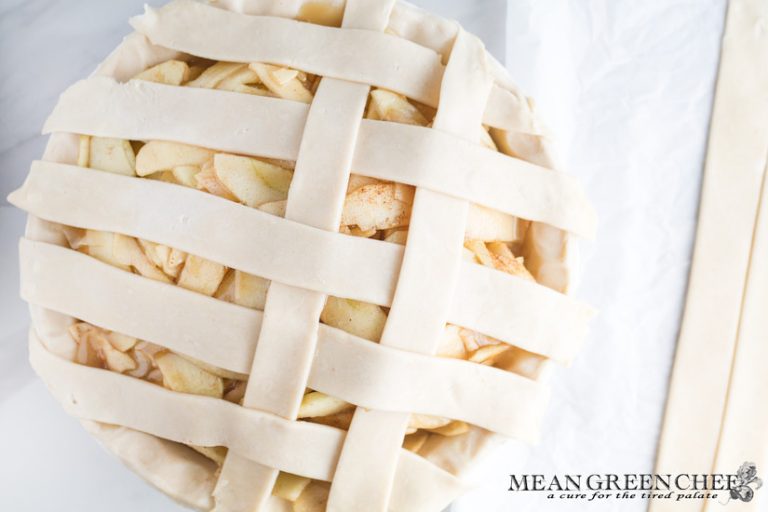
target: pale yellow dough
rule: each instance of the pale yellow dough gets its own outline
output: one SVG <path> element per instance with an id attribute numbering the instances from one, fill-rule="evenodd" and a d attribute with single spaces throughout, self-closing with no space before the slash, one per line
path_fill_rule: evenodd
<path id="1" fill-rule="evenodd" d="M 768 153 L 768 66 L 756 64 L 768 62 L 768 3 L 761 0 L 731 0 L 729 8 L 713 114 L 695 249 L 683 322 L 676 355 L 657 463 L 658 473 L 734 473 L 746 461 L 758 461 L 758 468 L 768 466 L 768 429 L 765 391 L 768 387 L 764 365 L 768 362 L 766 316 L 768 308 L 766 273 L 767 204 L 765 197 L 766 158 Z M 699 500 L 657 500 L 650 505 L 653 511 L 696 511 L 717 509 L 719 504 L 707 505 Z M 758 510 L 761 497 L 758 491 L 755 501 L 739 510 Z"/>

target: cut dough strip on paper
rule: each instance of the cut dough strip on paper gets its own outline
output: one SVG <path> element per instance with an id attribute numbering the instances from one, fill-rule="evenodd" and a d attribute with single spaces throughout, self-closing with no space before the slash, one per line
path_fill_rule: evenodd
<path id="1" fill-rule="evenodd" d="M 761 322 L 755 318 L 755 307 L 761 309 L 760 317 L 764 319 L 765 305 L 757 288 L 764 282 L 765 262 L 764 252 L 766 202 L 765 197 L 766 161 L 768 148 L 768 68 L 753 63 L 768 61 L 768 32 L 755 28 L 768 17 L 768 4 L 759 0 L 732 0 L 729 5 L 712 117 L 698 225 L 685 311 L 677 347 L 657 459 L 657 473 L 710 473 L 714 471 L 733 472 L 746 460 L 752 461 L 755 454 L 764 464 L 768 462 L 753 445 L 739 445 L 757 439 L 747 432 L 765 432 L 765 409 L 745 402 L 735 394 L 740 389 L 756 389 L 746 382 L 758 377 L 742 364 L 746 353 L 754 356 L 752 367 L 759 358 L 754 341 L 760 339 Z M 678 504 L 673 510 L 702 511 L 701 503 L 690 500 Z M 740 416 L 740 423 L 748 425 L 743 433 L 735 424 L 731 412 L 748 410 L 748 417 Z M 671 510 L 669 504 L 657 499 L 650 505 L 653 512 Z M 712 272 L 718 272 L 716 286 L 711 283 Z M 728 211 L 728 222 L 724 222 L 722 211 Z"/>

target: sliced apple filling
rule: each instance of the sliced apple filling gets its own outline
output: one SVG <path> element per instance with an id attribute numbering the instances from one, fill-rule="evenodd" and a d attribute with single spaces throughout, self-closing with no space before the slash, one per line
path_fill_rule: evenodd
<path id="1" fill-rule="evenodd" d="M 133 79 L 142 80 L 176 86 L 185 86 L 229 91 L 250 94 L 276 97 L 309 103 L 313 97 L 313 91 L 317 84 L 317 76 L 289 68 L 260 63 L 242 63 L 220 62 L 212 63 L 200 60 L 191 64 L 178 60 L 171 60 L 159 64 L 140 73 Z"/>
<path id="2" fill-rule="evenodd" d="M 278 216 L 284 215 L 295 163 L 227 153 L 170 141 L 132 141 L 81 135 L 77 165 L 107 172 L 158 180 L 195 189 Z M 71 247 L 120 269 L 246 307 L 263 311 L 270 281 L 168 246 L 116 233 L 61 227 Z M 242 403 L 248 376 L 220 369 L 157 345 L 77 321 L 69 330 L 77 345 L 77 362 L 140 378 L 176 391 Z M 170 60 L 146 70 L 133 78 L 167 85 L 214 89 L 310 103 L 320 78 L 297 70 L 267 64 Z M 350 174 L 339 232 L 403 245 L 407 242 L 409 221 L 415 193 L 414 187 L 354 174 Z M 535 280 L 519 255 L 530 222 L 477 205 L 471 205 L 464 249 L 466 260 L 529 280 Z M 484 335 L 455 325 L 446 325 L 436 355 L 497 367 L 535 378 L 544 358 Z M 387 318 L 388 308 L 344 298 L 329 297 L 319 319 L 323 323 L 376 343 L 380 340 Z M 368 119 L 430 127 L 436 111 L 389 90 L 373 88 L 364 115 Z M 353 404 L 307 388 L 298 415 L 301 420 L 348 429 L 354 412 Z M 293 503 L 294 511 L 315 511 L 326 502 L 328 485 L 295 475 L 280 473 L 272 493 Z M 459 436 L 471 428 L 464 422 L 440 417 L 412 414 L 402 447 L 417 453 L 431 436 Z M 220 465 L 227 453 L 224 447 L 189 447 Z M 479 141 L 490 150 L 498 150 L 486 127 L 480 127 Z"/>

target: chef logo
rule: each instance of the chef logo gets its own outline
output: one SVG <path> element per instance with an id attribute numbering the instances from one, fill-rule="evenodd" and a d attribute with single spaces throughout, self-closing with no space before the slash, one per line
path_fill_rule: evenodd
<path id="1" fill-rule="evenodd" d="M 732 501 L 751 502 L 756 491 L 762 487 L 762 481 L 757 475 L 757 465 L 752 462 L 744 462 L 735 474 L 716 473 L 710 474 L 609 474 L 564 474 L 552 475 L 536 474 L 510 475 L 509 492 L 544 492 L 548 500 L 582 500 L 587 501 L 618 500 L 623 501 L 636 499 L 680 501 L 697 500 L 712 500 L 724 505 Z"/>
<path id="2" fill-rule="evenodd" d="M 751 462 L 745 462 L 740 467 L 736 474 L 736 485 L 731 487 L 728 502 L 732 499 L 745 502 L 750 502 L 754 496 L 754 492 L 762 486 L 762 480 L 757 477 L 757 471 L 756 464 Z"/>

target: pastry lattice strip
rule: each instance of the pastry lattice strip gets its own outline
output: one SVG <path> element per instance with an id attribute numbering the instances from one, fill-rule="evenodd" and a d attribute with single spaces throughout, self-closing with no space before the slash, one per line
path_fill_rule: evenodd
<path id="1" fill-rule="evenodd" d="M 203 5 L 192 0 L 177 0 L 162 9 L 150 11 L 151 15 L 134 18 L 132 25 L 156 45 L 213 60 L 232 62 L 268 62 L 302 70 L 315 74 L 389 89 L 432 107 L 436 107 L 444 68 L 437 50 L 421 44 L 425 34 L 414 34 L 411 39 L 368 30 L 352 30 L 314 25 L 270 16 L 247 16 Z M 503 71 L 496 71 L 501 83 L 492 90 L 483 120 L 484 124 L 504 129 L 538 133 L 525 102 L 521 102 L 508 80 L 502 79 Z M 456 30 L 450 26 L 440 45 L 450 47 Z"/>
<path id="2" fill-rule="evenodd" d="M 573 225 L 567 224 L 568 220 L 564 220 L 559 227 L 565 227 L 574 228 L 574 230 L 586 233 L 590 231 L 590 216 L 584 214 L 583 204 L 579 204 L 579 200 L 568 204 L 568 206 L 561 211 L 570 211 L 573 215 L 570 216 L 566 215 L 561 218 L 566 219 L 565 217 L 581 219 L 581 221 Z M 385 301 L 379 301 L 384 304 L 388 304 L 393 294 L 394 290 L 391 288 L 392 282 L 396 275 L 396 273 L 391 276 L 386 277 L 391 281 L 388 283 L 382 283 L 386 286 L 377 285 L 374 287 L 375 293 L 378 293 L 380 297 L 385 297 Z M 60 131 L 80 132 L 94 134 L 92 135 L 103 134 L 98 130 L 110 130 L 114 128 L 110 127 L 102 127 L 94 128 L 92 126 L 84 126 L 85 129 L 65 129 L 60 126 L 53 123 L 53 127 L 48 127 L 57 131 L 62 130 Z M 428 131 L 420 132 L 416 132 L 408 131 L 410 128 L 402 130 L 400 141 L 406 140 L 413 135 L 417 133 L 416 137 L 421 141 L 432 141 L 431 135 L 427 135 Z M 29 210 L 40 209 L 45 210 L 45 205 L 38 204 L 34 205 L 30 203 L 33 202 L 36 191 L 28 189 L 29 195 L 23 200 L 27 201 L 27 206 Z M 394 137 L 397 141 L 398 130 L 393 131 L 388 127 L 382 129 L 385 136 L 379 135 L 381 141 L 389 137 Z M 440 188 L 440 183 L 439 176 L 433 174 L 433 176 L 425 178 L 432 187 Z M 299 108 L 295 108 L 290 106 L 286 109 L 292 112 L 295 118 L 299 118 L 303 115 L 306 116 L 306 110 L 302 110 Z M 528 174 L 534 174 L 538 173 L 542 176 L 546 176 L 538 171 L 549 172 L 544 170 L 535 169 L 534 166 L 527 167 L 523 164 L 522 166 Z M 570 350 L 562 349 L 558 352 L 556 349 L 554 353 L 558 354 L 566 360 L 570 358 Z M 175 3 L 183 8 L 189 7 L 191 9 L 198 9 L 197 5 L 189 2 L 177 2 Z M 50 220 L 61 221 L 61 216 L 66 214 L 60 210 L 50 215 Z M 473 269 L 469 272 L 477 283 L 481 282 L 481 278 L 486 278 L 481 274 L 479 274 Z M 400 262 L 398 258 L 402 258 L 402 252 L 399 256 L 396 251 L 389 251 L 393 255 L 392 260 L 395 265 Z M 191 136 L 190 132 L 182 135 L 175 135 L 171 137 L 163 137 L 162 134 L 158 134 L 157 138 L 177 138 L 175 137 L 183 138 Z M 491 95 L 491 98 L 500 98 L 498 97 L 506 98 L 506 96 L 500 94 L 497 87 Z M 272 105 L 282 104 L 286 104 L 290 102 L 271 99 Z M 371 130 L 375 135 L 377 128 L 377 123 L 371 123 Z M 338 243 L 340 237 L 334 237 L 331 245 L 342 245 Z M 578 323 L 576 317 L 587 312 L 581 308 L 574 317 Z M 128 138 L 143 139 L 149 138 L 146 135 L 142 136 L 138 133 L 137 136 Z M 84 227 L 93 227 L 88 225 L 91 221 L 91 219 L 87 219 L 82 223 Z M 363 129 L 367 123 L 363 122 L 361 126 L 361 136 L 365 133 Z M 287 135 L 283 140 L 289 142 L 294 139 Z M 545 179 L 549 178 L 552 176 L 559 176 L 555 173 L 550 173 Z M 149 183 L 153 187 L 158 187 L 162 185 L 156 183 Z M 269 151 L 265 150 L 263 156 L 269 156 L 271 150 Z M 381 158 L 377 161 L 374 157 L 371 161 L 381 164 Z M 546 296 L 546 300 L 553 299 L 556 295 Z M 247 98 L 255 103 L 255 102 L 259 100 L 258 98 Z M 292 151 L 298 148 L 288 149 L 289 150 L 284 149 L 279 151 Z M 552 198 L 556 199 L 558 194 L 552 194 Z M 540 218 L 537 220 L 547 220 L 546 216 Z M 433 143 L 430 142 L 423 142 L 427 146 Z M 571 305 L 569 304 L 565 306 L 565 309 L 569 309 Z M 116 84 L 111 84 L 107 83 L 106 85 L 112 87 Z M 224 99 L 224 95 L 219 94 L 220 99 Z M 237 95 L 230 95 L 227 99 L 235 97 Z M 92 121 L 86 121 L 84 125 L 88 125 Z M 158 86 L 157 89 L 162 90 L 163 86 Z M 194 143 L 197 141 L 185 140 L 188 142 Z M 235 256 L 234 252 L 228 256 L 237 257 Z M 333 72 L 329 72 L 328 75 L 333 76 Z M 154 86 L 150 86 L 147 88 L 151 90 Z M 282 227 L 286 227 L 288 225 L 283 223 Z M 177 94 L 179 91 L 174 90 L 174 94 Z M 186 240 L 182 240 L 182 247 Z M 498 280 L 493 278 L 489 279 L 492 281 Z M 570 308 L 575 311 L 579 308 Z M 376 137 L 374 136 L 372 140 L 376 141 Z M 489 157 L 493 159 L 499 160 L 495 157 Z M 480 188 L 492 188 L 487 186 L 486 186 Z M 291 153 L 293 156 L 295 159 L 295 153 Z M 384 251 L 380 251 L 380 254 L 384 254 Z M 546 350 L 546 344 L 542 346 Z M 143 233 L 136 233 L 139 235 L 143 235 Z M 402 251 L 402 248 L 398 248 L 399 251 Z M 248 121 L 253 122 L 253 118 Z M 516 210 L 519 215 L 520 210 Z M 361 290 L 365 287 L 360 286 Z M 336 31 L 341 29 L 332 29 Z M 555 179 L 556 183 L 558 180 L 556 177 Z M 470 200 L 473 198 L 464 198 Z M 323 292 L 328 290 L 319 290 Z M 141 89 L 141 87 L 137 87 L 137 89 Z M 457 141 L 449 141 L 453 143 Z M 226 144 L 226 142 L 222 142 L 222 144 Z M 249 151 L 241 151 L 247 153 Z M 498 176 L 502 176 L 500 172 Z M 135 180 L 139 182 L 143 180 Z M 419 185 L 421 183 L 413 183 Z M 537 189 L 540 187 L 535 187 L 533 188 Z M 536 217 L 535 213 L 532 217 Z M 557 222 L 553 222 L 553 224 L 557 224 Z M 75 225 L 79 223 L 71 223 Z M 161 240 L 161 238 L 157 238 L 157 240 Z M 385 288 L 388 284 L 389 288 Z M 248 59 L 251 60 L 258 60 L 256 59 Z M 208 97 L 213 98 L 213 95 Z M 385 130 L 390 130 L 389 133 Z M 429 168 L 429 165 L 424 167 Z M 392 179 L 391 176 L 387 179 Z M 493 165 L 489 166 L 493 168 Z M 344 295 L 343 293 L 338 295 Z M 456 309 L 462 309 L 461 307 Z M 397 492 L 397 487 L 395 489 Z"/>
<path id="3" fill-rule="evenodd" d="M 461 262 L 465 228 L 469 206 L 467 201 L 417 187 L 411 219 L 408 241 L 398 279 L 398 285 L 380 344 L 430 355 L 435 353 L 451 307 L 451 297 L 455 292 Z M 364 501 L 371 510 L 388 511 L 391 489 L 394 482 L 398 459 L 394 449 L 401 443 L 407 429 L 409 413 L 388 412 L 358 408 L 351 423 L 330 491 L 328 506 L 330 510 L 351 510 Z M 493 82 L 485 66 L 485 52 L 481 42 L 459 29 L 449 57 L 449 62 L 442 81 L 439 103 L 433 129 L 455 134 L 472 142 L 480 143 L 476 126 L 482 124 L 482 113 Z"/>
<path id="4" fill-rule="evenodd" d="M 243 95 L 222 91 L 174 87 L 136 81 L 119 84 L 108 78 L 94 77 L 76 84 L 64 94 L 45 126 L 45 133 L 59 132 L 80 133 L 133 140 L 171 140 L 228 152 L 295 161 L 308 110 L 306 105 L 293 101 Z M 450 134 L 423 127 L 369 120 L 363 120 L 351 167 L 359 174 L 421 187 L 461 198 L 517 217 L 542 222 L 589 238 L 595 229 L 595 217 L 580 187 L 572 177 L 482 147 Z M 204 125 L 195 124 L 198 119 L 207 119 Z M 115 114 L 109 117 L 102 115 L 105 110 Z"/>
<path id="5" fill-rule="evenodd" d="M 39 217 L 71 226 L 123 233 L 165 244 L 225 265 L 272 280 L 384 306 L 391 306 L 403 246 L 318 230 L 186 188 L 53 163 L 39 162 L 34 164 L 25 184 L 13 197 L 14 204 Z M 504 340 L 510 340 L 522 348 L 565 362 L 571 361 L 586 333 L 590 311 L 588 307 L 542 286 L 467 261 L 462 268 L 449 322 Z M 333 256 L 321 261 L 312 258 L 312 250 Z M 302 241 L 301 250 L 294 250 L 297 241 Z M 226 224 L 228 230 L 217 229 Z"/>
<path id="6" fill-rule="evenodd" d="M 248 374 L 257 344 L 263 313 L 204 296 L 198 293 L 144 278 L 100 262 L 91 257 L 49 244 L 24 240 L 21 244 L 22 268 L 22 296 L 27 301 L 115 331 L 165 346 L 170 349 L 231 372 Z M 534 440 L 537 422 L 547 395 L 546 389 L 535 382 L 513 373 L 459 359 L 429 357 L 376 344 L 322 323 L 319 329 L 319 343 L 307 386 L 364 407 L 396 411 L 404 408 L 419 413 L 460 419 L 512 437 Z M 139 322 L 108 305 L 119 303 L 145 321 Z M 510 397 L 497 405 L 497 396 Z M 206 340 L 220 339 L 215 345 Z M 132 290 L 127 297 L 122 290 Z M 421 392 L 411 390 L 411 383 Z"/>
<path id="7" fill-rule="evenodd" d="M 134 429 L 179 442 L 203 445 L 229 445 L 232 449 L 257 460 L 320 480 L 330 481 L 334 470 L 333 463 L 343 443 L 344 431 L 306 422 L 288 421 L 273 415 L 243 408 L 222 400 L 173 392 L 144 381 L 72 363 L 49 352 L 33 330 L 30 340 L 30 357 L 33 367 L 42 377 L 51 391 L 69 413 L 77 417 L 117 425 L 126 425 Z M 402 461 L 398 485 L 393 496 L 395 506 L 405 509 L 414 505 L 403 491 L 416 483 L 428 487 L 435 486 L 450 495 L 455 495 L 457 487 L 463 487 L 456 478 L 407 450 L 401 450 Z M 116 396 L 145 405 L 147 413 L 139 418 L 120 402 L 115 400 Z M 268 442 L 254 444 L 253 439 L 269 438 Z M 168 416 L 177 419 L 171 422 L 167 421 Z M 199 421 L 207 417 L 210 421 Z"/>
<path id="8" fill-rule="evenodd" d="M 285 218 L 333 232 L 340 224 L 360 121 L 363 116 L 370 87 L 323 76 L 318 86 L 307 117 L 286 205 Z M 275 413 L 292 420 L 297 420 L 316 349 L 318 325 L 327 296 L 318 292 L 273 282 L 268 292 L 261 329 L 243 405 Z M 279 472 L 255 464 L 230 453 L 224 462 L 215 493 L 217 505 L 226 510 L 260 509 L 269 497 Z M 347 0 L 342 28 L 383 29 L 390 10 L 365 9 L 369 0 Z M 393 2 L 375 2 L 385 6 Z"/>

